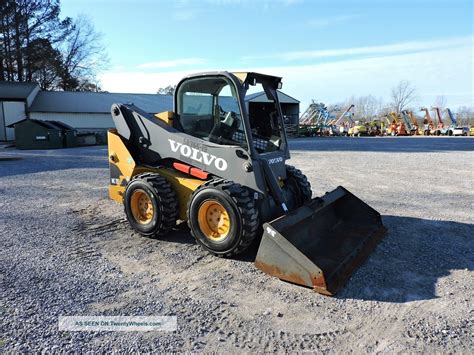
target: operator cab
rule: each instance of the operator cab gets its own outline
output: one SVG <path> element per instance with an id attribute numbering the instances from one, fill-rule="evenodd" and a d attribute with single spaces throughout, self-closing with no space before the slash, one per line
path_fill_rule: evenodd
<path id="1" fill-rule="evenodd" d="M 286 142 L 283 121 L 276 91 L 279 85 L 279 78 L 250 73 L 242 80 L 228 72 L 189 77 L 183 80 L 177 87 L 175 95 L 175 112 L 177 113 L 176 128 L 192 136 L 220 145 L 240 146 L 248 151 L 251 145 L 258 154 L 286 149 Z M 248 93 L 260 92 L 265 91 L 267 102 L 253 103 L 250 108 L 243 98 Z"/>

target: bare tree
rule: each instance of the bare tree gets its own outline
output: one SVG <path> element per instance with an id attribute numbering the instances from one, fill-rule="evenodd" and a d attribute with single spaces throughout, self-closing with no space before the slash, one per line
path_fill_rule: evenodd
<path id="1" fill-rule="evenodd" d="M 404 109 L 408 108 L 408 106 L 416 101 L 417 97 L 416 92 L 416 88 L 408 81 L 404 80 L 400 81 L 398 85 L 392 88 L 391 93 L 391 109 L 397 113 L 401 113 Z"/>
<path id="2" fill-rule="evenodd" d="M 442 112 L 446 107 L 447 103 L 447 99 L 446 96 L 442 95 L 438 95 L 440 96 L 437 96 L 433 104 L 433 107 L 438 107 Z"/>
<path id="3" fill-rule="evenodd" d="M 361 120 L 370 121 L 374 118 L 377 117 L 382 109 L 383 102 L 381 98 L 377 98 L 372 95 L 357 97 L 353 96 L 345 100 L 345 102 L 340 105 L 344 108 L 348 108 L 352 103 L 354 105 L 353 112 L 354 113 L 353 118 L 356 120 Z"/>
<path id="4" fill-rule="evenodd" d="M 361 119 L 370 120 L 378 115 L 382 108 L 382 99 L 376 97 L 372 95 L 367 95 L 369 96 L 364 96 L 360 97 L 354 102 L 355 106 L 354 111 L 355 117 Z"/>
<path id="5" fill-rule="evenodd" d="M 458 121 L 458 124 L 463 125 L 474 125 L 474 107 L 462 106 L 457 109 L 456 113 L 456 117 Z"/>
<path id="6" fill-rule="evenodd" d="M 60 48 L 62 59 L 61 69 L 59 74 L 60 78 L 60 87 L 64 90 L 76 90 L 83 91 L 90 87 L 98 87 L 90 84 L 96 81 L 95 77 L 97 72 L 100 68 L 104 67 L 107 62 L 104 48 L 101 41 L 101 34 L 96 32 L 90 22 L 86 17 L 81 15 L 73 22 L 71 31 L 69 35 L 65 40 Z"/>

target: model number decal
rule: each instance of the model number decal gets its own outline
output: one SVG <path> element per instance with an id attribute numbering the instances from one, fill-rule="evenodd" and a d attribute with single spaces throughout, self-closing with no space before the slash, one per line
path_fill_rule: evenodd
<path id="1" fill-rule="evenodd" d="M 171 139 L 168 139 L 172 152 L 177 152 L 179 151 L 181 155 L 191 159 L 209 166 L 213 164 L 218 170 L 223 171 L 227 169 L 228 165 L 226 160 L 217 157 L 213 155 L 191 147 L 185 144 L 175 141 Z"/>
<path id="2" fill-rule="evenodd" d="M 274 164 L 283 162 L 283 158 L 281 157 L 277 157 L 279 158 L 273 158 L 268 160 L 269 165 L 270 164 Z"/>

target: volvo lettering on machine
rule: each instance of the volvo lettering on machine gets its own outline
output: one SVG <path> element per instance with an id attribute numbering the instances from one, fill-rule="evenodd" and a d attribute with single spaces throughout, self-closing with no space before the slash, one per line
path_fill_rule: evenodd
<path id="1" fill-rule="evenodd" d="M 208 166 L 212 164 L 219 170 L 222 171 L 226 170 L 228 165 L 225 159 L 216 157 L 216 156 L 189 146 L 185 144 L 175 141 L 171 139 L 168 139 L 172 151 L 177 152 L 179 151 L 182 156 L 189 158 L 198 162 L 201 162 Z"/>

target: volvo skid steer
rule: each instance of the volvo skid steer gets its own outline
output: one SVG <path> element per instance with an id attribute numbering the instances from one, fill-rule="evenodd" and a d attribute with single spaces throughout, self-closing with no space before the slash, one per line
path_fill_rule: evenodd
<path id="1" fill-rule="evenodd" d="M 321 197 L 313 198 L 310 184 L 301 171 L 285 163 L 290 157 L 277 91 L 281 86 L 281 78 L 255 73 L 214 72 L 187 76 L 177 84 L 174 96 L 174 111 L 164 112 L 152 115 L 131 104 L 113 104 L 111 111 L 115 126 L 108 134 L 110 173 L 109 196 L 124 205 L 126 216 L 132 228 L 144 236 L 158 236 L 166 234 L 180 221 L 187 221 L 191 232 L 198 244 L 214 255 L 228 257 L 242 252 L 257 238 L 260 244 L 254 264 L 263 271 L 286 281 L 313 288 L 322 294 L 333 295 L 347 280 L 355 268 L 362 263 L 386 232 L 378 213 L 341 186 Z M 247 94 L 258 91 L 264 92 L 266 99 L 259 103 L 244 100 Z"/>

